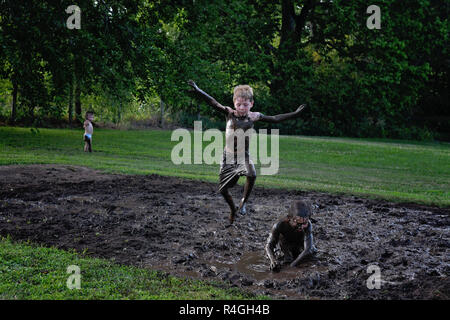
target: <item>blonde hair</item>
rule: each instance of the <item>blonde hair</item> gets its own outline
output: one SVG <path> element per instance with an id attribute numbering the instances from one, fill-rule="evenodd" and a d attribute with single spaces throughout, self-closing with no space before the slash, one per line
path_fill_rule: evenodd
<path id="1" fill-rule="evenodd" d="M 239 85 L 234 88 L 233 101 L 234 103 L 236 99 L 240 97 L 241 98 L 248 99 L 251 103 L 253 100 L 253 89 L 248 85 Z"/>

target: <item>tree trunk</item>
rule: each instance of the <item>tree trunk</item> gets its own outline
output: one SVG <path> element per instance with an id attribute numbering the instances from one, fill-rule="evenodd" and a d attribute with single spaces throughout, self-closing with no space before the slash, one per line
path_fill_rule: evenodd
<path id="1" fill-rule="evenodd" d="M 117 124 L 120 124 L 121 120 L 122 112 L 122 102 L 119 102 L 118 110 L 117 115 Z"/>
<path id="2" fill-rule="evenodd" d="M 11 123 L 14 123 L 16 119 L 17 101 L 18 85 L 16 80 L 14 78 L 12 81 L 13 85 L 12 98 L 11 113 L 11 117 L 10 119 Z"/>
<path id="3" fill-rule="evenodd" d="M 79 122 L 83 122 L 83 120 L 81 114 L 81 87 L 80 82 L 78 78 L 76 78 L 75 85 L 74 96 L 75 94 L 75 108 L 76 120 Z"/>
<path id="4" fill-rule="evenodd" d="M 68 110 L 68 117 L 69 123 L 71 126 L 73 119 L 73 77 L 72 77 L 69 82 L 69 93 Z"/>
<path id="5" fill-rule="evenodd" d="M 296 32 L 296 28 L 295 13 L 294 4 L 292 0 L 282 0 L 282 22 L 280 40 L 280 48 L 284 48 L 288 44 L 292 45 L 295 41 L 294 37 L 293 37 Z"/>
<path id="6" fill-rule="evenodd" d="M 269 86 L 272 95 L 277 96 L 281 92 L 285 85 L 285 79 L 286 75 L 280 70 L 280 66 L 285 62 L 296 60 L 297 51 L 301 43 L 301 33 L 307 21 L 308 16 L 313 12 L 315 5 L 315 0 L 307 0 L 303 1 L 303 6 L 299 14 L 295 14 L 295 4 L 293 0 L 282 0 L 282 24 L 280 34 L 280 43 L 276 55 L 276 61 L 272 67 L 271 73 L 275 75 L 275 78 Z"/>
<path id="7" fill-rule="evenodd" d="M 161 119 L 160 123 L 162 128 L 164 127 L 164 103 L 162 99 L 160 99 L 160 111 Z"/>

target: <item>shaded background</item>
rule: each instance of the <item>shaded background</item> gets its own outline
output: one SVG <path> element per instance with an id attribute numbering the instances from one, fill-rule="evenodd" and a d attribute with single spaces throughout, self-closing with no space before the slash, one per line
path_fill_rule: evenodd
<path id="1" fill-rule="evenodd" d="M 129 124 L 133 126 L 193 126 L 193 120 L 202 119 L 204 128 L 225 126 L 223 119 L 189 92 L 186 81 L 193 78 L 199 86 L 225 104 L 232 106 L 232 88 L 238 84 L 251 84 L 255 93 L 255 109 L 269 115 L 293 111 L 303 102 L 309 105 L 299 121 L 289 121 L 277 126 L 282 134 L 399 138 L 406 139 L 450 141 L 449 74 L 449 25 L 450 1 L 409 0 L 349 1 L 338 0 L 270 1 L 245 0 L 213 1 L 201 0 L 155 1 L 135 0 L 95 1 L 79 0 L 76 4 L 81 8 L 81 29 L 68 29 L 66 23 L 70 15 L 64 11 L 73 1 L 36 1 L 26 2 L 3 0 L 0 5 L 0 123 L 8 124 L 56 127 L 71 125 L 78 127 L 86 110 L 94 110 L 98 123 Z M 372 3 L 381 7 L 381 29 L 367 29 L 366 22 L 370 15 L 366 11 Z"/>

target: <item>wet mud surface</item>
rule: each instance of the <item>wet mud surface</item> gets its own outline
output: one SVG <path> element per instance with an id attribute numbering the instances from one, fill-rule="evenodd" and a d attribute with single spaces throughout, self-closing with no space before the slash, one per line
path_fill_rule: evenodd
<path id="1" fill-rule="evenodd" d="M 227 228 L 228 207 L 214 184 L 153 175 L 139 176 L 106 174 L 82 167 L 46 165 L 0 166 L 0 235 L 65 249 L 87 250 L 88 255 L 112 260 L 116 262 L 165 271 L 175 275 L 222 282 L 259 294 L 267 294 L 274 298 L 301 299 L 450 299 L 450 283 L 448 276 L 450 269 L 450 208 L 429 207 L 415 204 L 405 204 L 312 192 L 274 190 L 261 188 L 257 181 L 250 200 L 250 213 L 245 216 L 238 215 L 234 225 Z M 294 269 L 286 265 L 277 273 L 270 272 L 264 248 L 270 229 L 277 219 L 285 215 L 293 199 L 306 200 L 317 206 L 313 214 L 313 230 L 318 254 Z M 236 203 L 240 197 L 243 186 L 237 186 L 231 191 Z M 377 270 L 379 270 L 380 288 L 369 289 L 367 284 L 376 286 Z"/>

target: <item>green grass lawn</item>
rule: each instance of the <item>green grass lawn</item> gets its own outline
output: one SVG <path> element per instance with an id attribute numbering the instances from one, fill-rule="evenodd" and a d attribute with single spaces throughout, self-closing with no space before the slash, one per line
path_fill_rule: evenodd
<path id="1" fill-rule="evenodd" d="M 75 252 L 68 252 L 52 248 L 47 248 L 25 243 L 15 243 L 4 237 L 0 242 L 0 300 L 25 299 L 61 300 L 72 299 L 149 299 L 154 300 L 159 299 L 170 300 L 187 299 L 191 300 L 196 299 L 206 300 L 213 299 L 263 299 L 268 297 L 249 295 L 235 288 L 227 288 L 217 283 L 208 283 L 195 280 L 179 278 L 148 269 L 119 265 L 106 260 L 94 259 Z M 73 273 L 68 273 L 68 266 L 78 266 L 80 277 L 79 288 L 74 287 Z M 68 279 L 72 289 L 67 285 Z"/>
<path id="2" fill-rule="evenodd" d="M 280 136 L 280 161 L 278 174 L 270 176 L 259 175 L 255 187 L 269 187 L 351 194 L 397 201 L 404 201 L 446 206 L 450 205 L 450 143 L 432 143 L 371 139 L 331 138 L 296 136 Z M 170 140 L 172 131 L 164 130 L 133 130 L 125 131 L 102 129 L 95 129 L 93 140 L 94 154 L 83 153 L 82 131 L 65 129 L 39 129 L 39 133 L 33 133 L 30 128 L 0 127 L 0 165 L 43 163 L 68 164 L 85 166 L 109 172 L 132 174 L 158 174 L 214 182 L 218 181 L 219 165 L 194 164 L 190 165 L 174 165 L 170 159 L 172 148 L 179 142 Z M 204 146 L 210 143 L 205 141 Z"/>
<path id="3" fill-rule="evenodd" d="M 259 175 L 256 186 L 320 191 L 360 195 L 400 201 L 408 201 L 445 206 L 450 205 L 450 145 L 446 143 L 426 143 L 384 140 L 329 138 L 292 136 L 280 138 L 280 166 L 278 174 L 271 176 Z M 0 299 L 254 299 L 265 298 L 249 296 L 240 291 L 213 284 L 167 276 L 147 269 L 118 265 L 105 260 L 95 259 L 72 252 L 40 247 L 32 244 L 15 243 L 8 239 L 0 239 Z M 64 164 L 85 166 L 113 173 L 138 174 L 158 174 L 206 181 L 217 182 L 219 165 L 174 165 L 170 159 L 172 148 L 179 142 L 170 140 L 172 132 L 163 130 L 127 131 L 96 129 L 94 135 L 94 154 L 83 153 L 82 130 L 56 129 L 41 129 L 37 131 L 26 128 L 0 127 L 0 165 L 23 164 Z M 66 269 L 70 265 L 77 265 L 81 271 L 81 289 L 67 289 L 66 282 L 69 276 Z"/>

